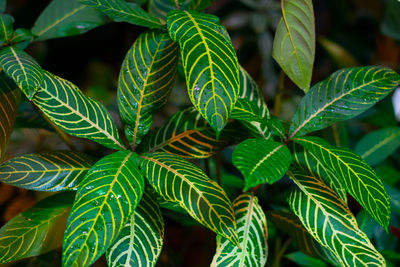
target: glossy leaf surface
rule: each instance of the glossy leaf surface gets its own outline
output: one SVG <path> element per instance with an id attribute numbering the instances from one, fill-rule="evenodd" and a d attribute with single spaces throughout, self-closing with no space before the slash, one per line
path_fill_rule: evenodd
<path id="1" fill-rule="evenodd" d="M 155 266 L 162 249 L 164 233 L 164 223 L 160 208 L 155 200 L 151 198 L 151 196 L 145 193 L 142 198 L 138 206 L 128 221 L 123 227 L 119 236 L 111 247 L 107 251 L 107 258 L 108 266 L 112 267 L 119 266 L 143 266 L 150 267 Z"/>
<path id="2" fill-rule="evenodd" d="M 42 86 L 35 94 L 33 101 L 43 112 L 46 116 L 64 131 L 72 135 L 93 140 L 107 147 L 115 149 L 124 149 L 122 142 L 115 124 L 112 118 L 103 105 L 92 99 L 86 96 L 72 83 L 48 72 L 45 72 L 44 80 Z"/>
<path id="3" fill-rule="evenodd" d="M 8 76 L 12 78 L 18 86 L 30 100 L 34 97 L 33 96 L 38 89 L 42 83 L 44 76 L 44 72 L 35 60 L 29 55 L 22 50 L 9 46 L 1 49 L 0 54 L 0 66 Z"/>
<path id="4" fill-rule="evenodd" d="M 256 105 L 256 104 L 247 99 L 238 99 L 233 110 L 231 114 L 231 118 L 243 121 L 257 122 L 261 122 L 263 120 L 259 113 L 259 109 Z"/>
<path id="5" fill-rule="evenodd" d="M 314 16 L 312 0 L 282 0 L 282 16 L 275 34 L 272 53 L 274 58 L 292 81 L 304 91 L 307 92 L 310 86 L 315 54 L 315 33 Z"/>
<path id="6" fill-rule="evenodd" d="M 291 136 L 299 136 L 304 135 L 312 131 L 320 130 L 329 126 L 336 122 L 346 120 L 355 117 L 372 106 L 383 98 L 398 86 L 400 82 L 400 75 L 388 68 L 373 66 L 368 67 L 359 67 L 343 69 L 334 73 L 327 79 L 313 86 L 307 94 L 303 98 L 294 116 L 290 128 Z"/>
<path id="7" fill-rule="evenodd" d="M 220 25 L 217 17 L 196 12 L 180 11 L 170 11 L 168 15 L 167 23 L 169 34 L 174 41 L 179 42 L 188 91 L 190 99 L 195 107 L 217 132 L 220 132 L 226 124 L 237 99 L 240 87 L 239 80 L 239 67 L 236 54 L 225 28 Z"/>
<path id="8" fill-rule="evenodd" d="M 0 26 L 1 24 L 0 31 L 0 44 L 6 42 L 8 43 L 12 37 L 13 33 L 13 27 L 14 19 L 11 15 L 5 14 L 0 14 Z"/>
<path id="9" fill-rule="evenodd" d="M 344 148 L 337 148 L 330 145 L 324 140 L 317 137 L 305 137 L 301 138 L 296 138 L 295 141 L 304 147 L 324 164 L 325 168 L 330 170 L 336 174 L 340 178 L 346 189 L 368 212 L 379 224 L 385 228 L 389 225 L 390 209 L 389 199 L 381 180 L 367 163 L 350 149 Z"/>
<path id="10" fill-rule="evenodd" d="M 0 181 L 11 185 L 31 190 L 42 191 L 58 191 L 75 189 L 95 162 L 94 159 L 82 153 L 67 151 L 62 152 L 51 152 L 35 154 L 29 154 L 11 159 L 0 165 Z"/>
<path id="11" fill-rule="evenodd" d="M 134 3 L 128 3 L 124 0 L 80 0 L 78 1 L 90 7 L 94 7 L 108 16 L 114 21 L 121 22 L 125 22 L 146 27 L 156 28 L 163 29 L 163 23 L 156 17 L 144 11 L 138 4 Z"/>
<path id="12" fill-rule="evenodd" d="M 220 186 L 205 175 L 202 170 L 182 158 L 169 154 L 161 152 L 156 152 L 151 154 L 146 154 L 141 156 L 141 168 L 149 182 L 157 193 L 167 200 L 178 203 L 183 208 L 195 219 L 200 223 L 205 226 L 228 239 L 236 245 L 238 241 L 236 231 L 235 216 L 230 202 L 226 194 Z"/>
<path id="13" fill-rule="evenodd" d="M 140 201 L 144 188 L 144 179 L 140 171 L 136 162 L 136 155 L 128 151 L 119 151 L 103 158 L 94 165 L 85 178 L 80 184 L 71 213 L 68 219 L 67 226 L 64 236 L 63 249 L 63 266 L 89 266 L 104 253 L 117 237 Z"/>
<path id="14" fill-rule="evenodd" d="M 266 264 L 268 252 L 268 246 L 267 242 L 268 232 L 266 218 L 262 208 L 258 203 L 258 199 L 251 193 L 244 193 L 236 198 L 233 202 L 233 207 L 237 221 L 237 231 L 239 239 L 240 248 L 234 245 L 227 239 L 217 235 L 217 249 L 212 262 L 210 266 L 238 266 L 243 267 L 258 266 L 262 267 Z"/>
<path id="15" fill-rule="evenodd" d="M 128 128 L 126 132 L 128 137 L 133 143 L 137 143 L 151 128 L 153 121 L 153 113 L 165 104 L 174 84 L 179 54 L 179 47 L 169 38 L 168 34 L 154 31 L 150 31 L 140 35 L 128 52 L 122 65 L 119 78 L 118 89 L 118 105 L 122 119 Z"/>
<path id="16" fill-rule="evenodd" d="M 245 179 L 245 186 L 244 190 L 247 190 L 252 187 L 265 183 L 269 183 L 271 184 L 283 177 L 283 176 L 289 167 L 291 160 L 290 150 L 283 144 L 268 140 L 262 139 L 247 139 L 236 147 L 232 157 L 232 162 L 242 173 Z"/>

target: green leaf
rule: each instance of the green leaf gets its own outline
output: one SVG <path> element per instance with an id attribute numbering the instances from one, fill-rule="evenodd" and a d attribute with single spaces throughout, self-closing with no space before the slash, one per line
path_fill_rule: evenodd
<path id="1" fill-rule="evenodd" d="M 313 86 L 307 94 L 303 98 L 292 120 L 290 129 L 291 137 L 304 135 L 312 131 L 319 130 L 327 127 L 336 122 L 346 120 L 355 117 L 372 106 L 383 98 L 398 86 L 400 82 L 400 75 L 388 68 L 373 66 L 367 67 L 359 67 L 342 69 L 334 73 L 327 79 Z"/>
<path id="2" fill-rule="evenodd" d="M 233 207 L 237 221 L 237 231 L 239 239 L 240 247 L 235 246 L 227 239 L 217 235 L 217 249 L 212 262 L 210 266 L 238 266 L 243 267 L 258 266 L 262 267 L 266 264 L 268 252 L 267 238 L 268 234 L 266 218 L 262 208 L 258 203 L 258 199 L 251 193 L 244 193 L 233 200 Z"/>
<path id="3" fill-rule="evenodd" d="M 19 28 L 14 31 L 11 41 L 14 45 L 16 47 L 20 49 L 25 49 L 33 40 L 35 36 L 30 30 L 23 28 Z"/>
<path id="4" fill-rule="evenodd" d="M 337 177 L 340 177 L 341 181 L 345 186 L 347 191 L 360 203 L 377 222 L 385 228 L 389 225 L 390 207 L 388 196 L 381 180 L 367 163 L 350 149 L 344 148 L 337 148 L 330 145 L 324 140 L 317 137 L 302 137 L 293 140 L 304 147 L 325 166 L 325 169 L 329 169 L 336 174 Z"/>
<path id="5" fill-rule="evenodd" d="M 167 15 L 169 11 L 176 10 L 176 5 L 169 0 L 149 0 L 148 7 L 148 11 L 149 13 L 154 15 L 160 19 L 165 22 L 167 19 Z M 187 10 L 191 1 L 192 0 L 187 0 L 182 3 L 180 3 L 180 10 Z"/>
<path id="6" fill-rule="evenodd" d="M 142 198 L 138 206 L 128 221 L 124 226 L 119 236 L 111 247 L 107 251 L 107 262 L 109 267 L 120 266 L 155 266 L 158 258 L 160 256 L 163 244 L 164 230 L 164 223 L 159 206 L 155 200 L 145 193 Z"/>
<path id="7" fill-rule="evenodd" d="M 309 91 L 315 54 L 315 35 L 314 14 L 312 0 L 282 0 L 282 17 L 280 21 L 275 34 L 272 52 L 272 56 L 278 63 L 291 80 L 305 92 Z"/>
<path id="8" fill-rule="evenodd" d="M 94 159 L 82 153 L 68 151 L 60 152 L 53 152 L 34 154 L 29 154 L 11 159 L 0 165 L 0 181 L 11 185 L 31 190 L 42 191 L 55 191 L 75 189 L 95 162 Z"/>
<path id="9" fill-rule="evenodd" d="M 164 25 L 158 18 L 144 11 L 138 4 L 134 3 L 128 3 L 123 0 L 80 0 L 78 1 L 90 7 L 94 7 L 108 16 L 114 21 L 119 22 L 126 22 L 137 25 L 141 26 L 154 28 L 163 29 Z"/>
<path id="10" fill-rule="evenodd" d="M 31 30 L 37 37 L 37 40 L 43 40 L 70 36 L 82 34 L 92 29 L 105 23 L 104 15 L 93 9 L 81 4 L 76 0 L 52 0 L 48 6 L 43 11 L 35 22 Z"/>
<path id="11" fill-rule="evenodd" d="M 8 43 L 12 37 L 13 33 L 14 29 L 13 31 L 14 18 L 10 15 L 6 14 L 0 14 L 0 44 L 4 42 Z"/>
<path id="12" fill-rule="evenodd" d="M 389 156 L 395 152 L 400 146 L 400 127 L 394 127 L 392 128 L 388 128 L 375 131 L 364 136 L 357 144 L 355 148 L 355 152 L 369 164 L 372 165 L 376 165 L 382 162 Z"/>
<path id="13" fill-rule="evenodd" d="M 1 13 L 5 12 L 6 8 L 7 0 L 0 0 L 0 13 Z"/>
<path id="14" fill-rule="evenodd" d="M 230 117 L 233 119 L 242 120 L 240 121 L 256 122 L 260 122 L 264 119 L 260 116 L 259 111 L 259 109 L 254 102 L 251 101 L 247 99 L 238 99 L 232 112 Z"/>
<path id="15" fill-rule="evenodd" d="M 94 165 L 80 185 L 67 223 L 67 227 L 64 235 L 63 250 L 63 266 L 88 266 L 94 263 L 106 250 L 114 241 L 118 236 L 129 217 L 133 213 L 141 198 L 144 188 L 144 179 L 137 164 L 137 154 L 127 151 L 119 151 L 103 158 Z"/>
<path id="16" fill-rule="evenodd" d="M 62 246 L 62 237 L 68 215 L 72 204 L 73 196 L 71 193 L 62 193 L 47 198 L 41 201 L 33 207 L 21 213 L 6 223 L 0 230 L 0 263 L 5 263 L 42 254 Z"/>
<path id="17" fill-rule="evenodd" d="M 15 120 L 18 111 L 18 107 L 20 96 L 20 92 L 15 84 L 12 79 L 7 76 L 3 71 L 0 74 L 0 163 L 5 153 L 6 147 L 10 138 Z"/>
<path id="18" fill-rule="evenodd" d="M 3 47 L 0 52 L 0 66 L 4 71 L 8 75 L 12 78 L 21 90 L 22 90 L 29 100 L 32 100 L 33 96 L 38 89 L 41 85 L 44 77 L 44 72 L 35 60 L 29 55 L 22 50 L 14 47 Z"/>
<path id="19" fill-rule="evenodd" d="M 303 266 L 307 267 L 311 266 L 316 267 L 327 267 L 327 264 L 324 262 L 320 260 L 307 255 L 303 253 L 298 251 L 299 252 L 293 252 L 289 254 L 285 255 L 285 257 L 289 259 L 299 265 L 299 266 Z"/>
<path id="20" fill-rule="evenodd" d="M 207 158 L 211 156 L 221 149 L 223 146 L 228 145 L 230 140 L 224 138 L 224 134 L 217 141 L 215 133 L 209 125 L 193 107 L 179 111 L 172 116 L 164 125 L 152 133 L 139 151 L 153 152 L 160 151 L 172 154 L 185 158 Z M 228 129 L 225 128 L 223 133 Z"/>
<path id="21" fill-rule="evenodd" d="M 235 244 L 238 244 L 238 238 L 236 232 L 236 227 L 234 213 L 230 201 L 221 187 L 215 182 L 210 179 L 196 166 L 179 157 L 161 152 L 156 152 L 151 154 L 145 154 L 141 156 L 141 168 L 149 182 L 157 193 L 167 200 L 178 203 L 183 208 L 195 219 L 200 223 L 212 230 L 218 234 L 223 236 Z"/>
<path id="22" fill-rule="evenodd" d="M 232 160 L 233 164 L 241 171 L 245 179 L 245 186 L 244 190 L 248 190 L 248 189 L 267 182 L 271 184 L 282 178 L 285 173 L 288 169 L 291 161 L 291 157 L 289 149 L 283 144 L 268 140 L 262 139 L 248 139 L 238 145 L 233 153 Z"/>
<path id="23" fill-rule="evenodd" d="M 189 10 L 194 10 L 201 11 L 208 7 L 213 1 L 214 0 L 191 0 L 189 6 Z"/>
<path id="24" fill-rule="evenodd" d="M 358 228 L 356 220 L 345 203 L 336 195 L 334 191 L 313 175 L 295 172 L 290 174 L 291 178 L 298 186 L 301 190 L 296 190 L 291 193 L 288 199 L 289 205 L 294 212 L 300 219 L 303 225 L 312 236 L 323 246 L 331 251 L 337 258 L 341 266 L 385 266 L 385 261 L 381 254 L 375 249 L 366 235 Z"/>
<path id="25" fill-rule="evenodd" d="M 24 101 L 26 102 L 21 102 L 18 108 L 18 113 L 15 122 L 14 127 L 17 128 L 39 128 L 44 129 L 49 131 L 53 131 L 54 130 L 48 122 L 42 117 L 42 113 L 39 109 L 35 109 L 30 101 Z"/>
<path id="26" fill-rule="evenodd" d="M 170 11 L 168 15 L 167 23 L 169 34 L 174 41 L 179 42 L 188 91 L 190 99 L 195 107 L 210 124 L 218 134 L 225 126 L 236 102 L 239 92 L 240 87 L 239 80 L 239 67 L 236 54 L 229 37 L 224 27 L 220 25 L 217 17 L 196 12 L 180 11 Z"/>
<path id="27" fill-rule="evenodd" d="M 107 147 L 115 149 L 125 149 L 120 138 L 115 124 L 112 118 L 103 105 L 92 99 L 83 95 L 79 88 L 70 82 L 45 71 L 44 80 L 42 86 L 36 93 L 32 101 L 41 109 L 46 116 L 65 132 L 72 135 L 93 140 Z"/>
<path id="28" fill-rule="evenodd" d="M 154 31 L 150 31 L 140 35 L 128 52 L 122 65 L 119 78 L 118 89 L 118 104 L 122 119 L 128 128 L 127 135 L 134 145 L 139 142 L 144 135 L 150 130 L 153 122 L 153 113 L 165 104 L 174 84 L 179 54 L 179 47 L 169 38 L 168 34 Z"/>

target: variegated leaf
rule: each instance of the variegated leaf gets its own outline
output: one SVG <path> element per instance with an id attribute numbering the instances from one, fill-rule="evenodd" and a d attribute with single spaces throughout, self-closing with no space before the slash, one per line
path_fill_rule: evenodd
<path id="1" fill-rule="evenodd" d="M 220 25 L 217 17 L 192 11 L 192 12 L 175 10 L 168 13 L 167 25 L 170 36 L 174 41 L 179 42 L 188 91 L 190 99 L 195 107 L 210 124 L 218 134 L 225 126 L 238 97 L 240 87 L 239 80 L 239 67 L 236 54 L 225 28 Z"/>
<path id="2" fill-rule="evenodd" d="M 82 153 L 69 151 L 62 152 L 51 152 L 35 154 L 29 154 L 11 159 L 0 165 L 0 181 L 11 185 L 31 190 L 42 191 L 58 191 L 75 189 L 95 162 L 93 158 Z"/>
<path id="3" fill-rule="evenodd" d="M 220 266 L 229 266 L 248 267 L 257 266 L 264 267 L 267 261 L 268 249 L 267 239 L 268 234 L 266 217 L 261 207 L 258 203 L 258 199 L 251 193 L 244 193 L 233 200 L 233 207 L 237 221 L 237 230 L 239 239 L 240 247 L 235 246 L 227 239 L 217 235 L 217 249 L 212 262 L 211 266 L 215 267 Z"/>
<path id="4" fill-rule="evenodd" d="M 248 122 L 259 122 L 259 123 L 264 119 L 260 116 L 259 112 L 259 108 L 256 105 L 256 104 L 249 100 L 245 98 L 246 99 L 238 99 L 232 112 L 230 118 L 238 120 Z"/>
<path id="5" fill-rule="evenodd" d="M 92 99 L 86 96 L 72 83 L 48 72 L 45 72 L 44 79 L 42 86 L 36 93 L 32 101 L 41 109 L 46 116 L 65 132 L 72 135 L 93 140 L 107 147 L 115 149 L 125 149 L 115 124 L 112 118 L 103 105 Z"/>
<path id="6" fill-rule="evenodd" d="M 149 0 L 148 3 L 148 12 L 156 16 L 163 21 L 166 21 L 168 12 L 177 9 L 175 4 L 174 4 L 169 0 Z M 187 10 L 189 5 L 190 4 L 192 0 L 186 0 L 184 1 L 180 1 L 181 3 L 179 4 L 180 10 Z"/>
<path id="7" fill-rule="evenodd" d="M 122 65 L 119 78 L 118 89 L 118 104 L 122 119 L 125 123 L 127 128 L 126 131 L 128 139 L 133 142 L 133 145 L 140 142 L 141 138 L 150 130 L 153 122 L 153 113 L 165 104 L 174 84 L 179 54 L 179 47 L 169 38 L 168 34 L 155 31 L 150 31 L 140 35 L 128 52 Z"/>
<path id="8" fill-rule="evenodd" d="M 224 191 L 218 184 L 207 177 L 201 169 L 181 158 L 173 155 L 161 152 L 141 155 L 141 168 L 149 182 L 156 192 L 167 200 L 178 203 L 183 208 L 195 219 L 200 223 L 205 226 L 228 239 L 234 244 L 238 244 L 238 239 L 236 231 L 235 216 L 230 202 Z"/>

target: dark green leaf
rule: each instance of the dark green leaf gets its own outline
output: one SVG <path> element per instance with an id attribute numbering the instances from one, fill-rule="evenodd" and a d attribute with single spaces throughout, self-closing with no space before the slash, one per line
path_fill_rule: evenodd
<path id="1" fill-rule="evenodd" d="M 72 83 L 48 72 L 45 72 L 44 80 L 41 88 L 35 94 L 33 101 L 43 112 L 46 116 L 64 131 L 72 135 L 90 139 L 110 148 L 117 149 L 125 149 L 120 138 L 115 124 L 112 118 L 103 105 L 92 99 L 83 95 L 81 91 Z"/>
<path id="2" fill-rule="evenodd" d="M 0 165 L 0 181 L 11 185 L 32 190 L 41 191 L 55 191 L 75 189 L 85 176 L 88 171 L 95 162 L 94 159 L 82 153 L 67 151 L 63 152 L 52 152 L 36 154 L 29 154 L 11 159 Z"/>
<path id="3" fill-rule="evenodd" d="M 303 98 L 293 118 L 290 129 L 291 137 L 304 135 L 312 131 L 319 130 L 329 126 L 336 122 L 346 120 L 356 116 L 368 109 L 388 94 L 398 86 L 400 82 L 400 75 L 388 68 L 373 66 L 367 67 L 359 67 L 343 69 L 334 73 L 327 79 L 313 86 L 307 94 Z"/>
<path id="4" fill-rule="evenodd" d="M 18 108 L 18 113 L 15 122 L 14 127 L 17 128 L 40 128 L 45 129 L 49 131 L 52 131 L 53 129 L 49 123 L 43 118 L 42 113 L 39 109 L 34 108 L 32 103 L 28 101 L 24 101 L 26 102 L 21 102 Z"/>
<path id="5" fill-rule="evenodd" d="M 291 160 L 290 150 L 283 144 L 268 140 L 262 139 L 247 139 L 247 140 L 239 144 L 234 151 L 232 158 L 233 163 L 242 173 L 245 179 L 245 186 L 244 190 L 248 190 L 250 188 L 267 182 L 271 184 L 282 178 L 289 167 Z"/>
<path id="6" fill-rule="evenodd" d="M 225 28 L 220 25 L 217 17 L 196 12 L 180 11 L 170 11 L 168 15 L 167 23 L 169 34 L 174 41 L 179 42 L 189 96 L 194 106 L 218 133 L 223 129 L 226 124 L 237 99 L 240 87 L 239 80 L 239 67 L 236 54 Z"/>
<path id="7" fill-rule="evenodd" d="M 153 113 L 165 104 L 174 84 L 179 54 L 179 47 L 169 38 L 168 34 L 154 31 L 150 31 L 140 35 L 128 52 L 122 65 L 119 78 L 118 89 L 118 104 L 122 119 L 128 128 L 127 133 L 128 138 L 135 144 L 140 142 L 141 138 L 150 130 L 153 122 Z"/>
<path id="8" fill-rule="evenodd" d="M 397 0 L 387 0 L 386 3 L 385 14 L 380 28 L 382 33 L 398 41 L 400 41 L 400 34 L 399 30 L 400 24 L 400 18 L 398 15 L 400 11 L 400 2 Z"/>
<path id="9" fill-rule="evenodd" d="M 320 260 L 307 255 L 301 252 L 292 252 L 292 253 L 285 255 L 285 257 L 291 260 L 300 266 L 304 266 L 307 267 L 311 266 L 316 267 L 327 267 L 327 264 L 324 262 Z"/>
<path id="10" fill-rule="evenodd" d="M 167 16 L 168 12 L 176 9 L 176 5 L 169 0 L 149 0 L 148 7 L 148 9 L 149 13 L 154 15 L 161 19 L 161 20 L 165 22 L 167 20 Z M 187 0 L 182 3 L 180 3 L 180 10 L 187 10 L 192 0 Z"/>
<path id="11" fill-rule="evenodd" d="M 259 109 L 254 102 L 251 101 L 247 99 L 238 99 L 232 112 L 230 117 L 233 119 L 250 122 L 261 122 L 263 119 L 260 115 Z"/>
<path id="12" fill-rule="evenodd" d="M 191 0 L 189 5 L 189 9 L 192 10 L 202 11 L 203 10 L 209 6 L 213 1 L 214 0 Z"/>
<path id="13" fill-rule="evenodd" d="M 13 33 L 13 27 L 14 19 L 11 15 L 5 14 L 0 14 L 0 26 L 1 24 L 0 31 L 0 44 L 4 42 L 8 43 L 12 37 Z"/>
<path id="14" fill-rule="evenodd" d="M 315 33 L 314 16 L 312 0 L 282 0 L 282 16 L 275 34 L 272 53 L 274 58 L 292 81 L 304 91 L 307 92 L 310 86 L 315 54 Z"/>
<path id="15" fill-rule="evenodd" d="M 119 151 L 103 158 L 94 165 L 80 185 L 67 223 L 67 227 L 64 235 L 63 250 L 63 266 L 88 266 L 94 263 L 116 239 L 141 199 L 144 188 L 144 179 L 137 164 L 137 154 L 127 151 Z"/>
<path id="16" fill-rule="evenodd" d="M 0 13 L 1 13 L 5 12 L 6 8 L 7 0 L 0 0 Z"/>
<path id="17" fill-rule="evenodd" d="M 14 46 L 20 49 L 25 49 L 33 40 L 35 36 L 34 35 L 30 30 L 23 28 L 19 28 L 14 31 L 11 42 L 15 45 Z"/>

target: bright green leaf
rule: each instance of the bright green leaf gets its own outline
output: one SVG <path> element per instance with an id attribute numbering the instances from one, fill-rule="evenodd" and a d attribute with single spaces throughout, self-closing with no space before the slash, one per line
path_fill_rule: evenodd
<path id="1" fill-rule="evenodd" d="M 0 14 L 0 44 L 4 42 L 6 42 L 8 43 L 12 37 L 14 29 L 13 31 L 13 28 L 14 19 L 11 15 L 5 14 Z"/>
<path id="2" fill-rule="evenodd" d="M 239 67 L 237 57 L 235 51 L 225 28 L 220 25 L 217 17 L 196 12 L 180 11 L 170 11 L 168 15 L 167 23 L 169 34 L 174 41 L 179 42 L 188 91 L 190 99 L 195 107 L 210 124 L 218 134 L 225 126 L 236 102 L 239 92 L 240 87 L 239 80 Z"/>
<path id="3" fill-rule="evenodd" d="M 291 137 L 304 135 L 312 131 L 323 129 L 339 121 L 347 120 L 356 116 L 368 109 L 383 98 L 398 86 L 400 82 L 400 75 L 388 68 L 373 66 L 367 67 L 359 67 L 343 69 L 334 73 L 327 79 L 313 86 L 307 94 L 303 98 L 293 118 L 290 129 Z"/>
<path id="4" fill-rule="evenodd" d="M 35 60 L 29 55 L 22 50 L 14 47 L 6 47 L 1 49 L 0 54 L 0 66 L 4 71 L 8 75 L 11 77 L 28 98 L 30 100 L 32 100 L 34 94 L 40 87 L 42 83 L 44 76 L 44 72 Z"/>
<path id="5" fill-rule="evenodd" d="M 11 159 L 0 165 L 0 181 L 11 185 L 31 190 L 42 191 L 55 191 L 75 189 L 82 180 L 95 161 L 94 159 L 82 153 L 67 151 L 63 152 L 51 152 L 36 154 L 29 154 Z"/>
<path id="6" fill-rule="evenodd" d="M 236 147 L 232 157 L 233 164 L 241 171 L 245 179 L 245 186 L 244 190 L 248 190 L 250 188 L 267 182 L 271 184 L 282 178 L 289 167 L 291 160 L 290 150 L 283 144 L 268 140 L 262 139 L 247 139 Z"/>
<path id="7" fill-rule="evenodd" d="M 293 82 L 305 92 L 309 91 L 315 54 L 315 33 L 314 16 L 312 0 L 282 0 L 282 16 L 275 34 L 272 53 L 274 58 Z"/>
<path id="8" fill-rule="evenodd" d="M 257 122 L 261 122 L 263 119 L 260 115 L 259 109 L 254 102 L 251 101 L 245 98 L 243 99 L 239 98 L 241 99 L 238 99 L 232 112 L 230 117 L 233 119 L 241 120 L 242 121 Z"/>
<path id="9" fill-rule="evenodd" d="M 110 148 L 117 149 L 125 149 L 120 138 L 115 124 L 112 118 L 103 105 L 92 99 L 86 96 L 72 83 L 48 72 L 45 72 L 44 80 L 41 88 L 36 93 L 32 101 L 42 110 L 45 115 L 64 131 L 72 135 L 90 139 Z"/>
<path id="10" fill-rule="evenodd" d="M 389 156 L 395 152 L 400 146 L 400 127 L 394 127 L 392 128 L 388 128 L 375 131 L 364 136 L 357 144 L 355 148 L 355 152 L 369 164 L 372 165 L 377 165 L 383 161 Z"/>
<path id="11" fill-rule="evenodd" d="M 145 193 L 142 198 L 138 206 L 128 221 L 124 226 L 119 236 L 111 247 L 107 251 L 107 258 L 108 266 L 112 267 L 121 266 L 145 266 L 150 267 L 155 266 L 162 249 L 164 233 L 164 223 L 159 206 L 155 200 Z"/>
<path id="12" fill-rule="evenodd" d="M 235 212 L 235 216 L 237 221 L 237 231 L 239 239 L 240 247 L 235 246 L 227 239 L 217 235 L 217 249 L 212 262 L 211 266 L 215 267 L 220 266 L 236 266 L 245 267 L 258 266 L 262 267 L 266 264 L 268 252 L 267 238 L 268 234 L 266 218 L 262 208 L 258 203 L 258 199 L 251 193 L 244 193 L 236 198 L 233 202 L 233 208 Z"/>
<path id="13" fill-rule="evenodd" d="M 390 207 L 388 196 L 381 180 L 367 163 L 350 149 L 344 148 L 337 148 L 330 145 L 323 139 L 316 137 L 304 137 L 294 139 L 295 142 L 301 145 L 324 165 L 324 169 L 329 169 L 339 177 L 349 193 L 361 204 L 377 222 L 385 228 L 389 225 Z"/>
<path id="14" fill-rule="evenodd" d="M 103 158 L 94 165 L 80 184 L 71 213 L 68 219 L 67 226 L 64 236 L 63 249 L 63 266 L 88 266 L 94 263 L 106 250 L 118 236 L 129 217 L 133 213 L 141 198 L 144 190 L 144 179 L 136 162 L 137 156 L 133 152 L 125 151 L 119 151 Z"/>
<path id="15" fill-rule="evenodd" d="M 139 142 L 144 135 L 150 130 L 153 122 L 153 113 L 165 104 L 174 84 L 179 54 L 179 47 L 169 38 L 168 34 L 154 31 L 150 31 L 140 35 L 128 52 L 122 65 L 119 78 L 118 89 L 118 104 L 122 119 L 125 123 L 127 128 L 127 135 L 134 145 Z"/>
<path id="16" fill-rule="evenodd" d="M 239 244 L 236 232 L 235 216 L 230 202 L 224 191 L 218 184 L 207 177 L 201 169 L 181 158 L 173 155 L 161 152 L 141 155 L 141 168 L 150 184 L 151 184 L 156 192 L 167 200 L 178 203 L 183 208 L 195 219 L 200 223 L 212 230 L 218 234 L 223 236 L 235 244 Z"/>

